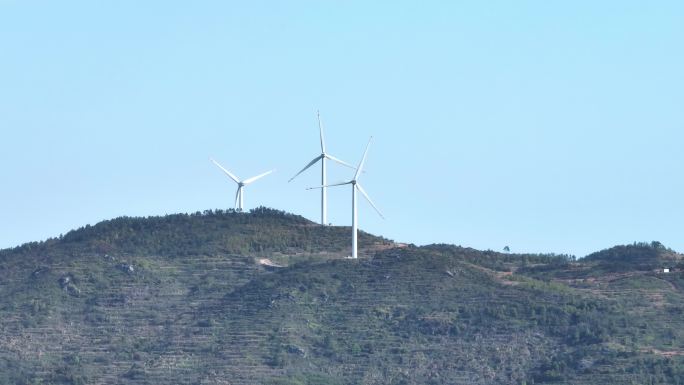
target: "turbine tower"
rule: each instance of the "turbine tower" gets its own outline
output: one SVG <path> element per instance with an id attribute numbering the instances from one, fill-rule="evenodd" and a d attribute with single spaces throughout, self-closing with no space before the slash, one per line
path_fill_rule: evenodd
<path id="1" fill-rule="evenodd" d="M 321 225 L 327 225 L 327 181 L 326 160 L 329 159 L 345 166 L 352 168 L 354 168 L 353 166 L 331 155 L 326 152 L 323 129 L 319 111 L 317 114 L 320 135 L 321 153 L 311 161 L 301 170 L 287 181 L 290 182 L 307 169 L 315 164 L 320 160 L 321 162 Z"/>
<path id="2" fill-rule="evenodd" d="M 271 170 L 250 178 L 241 181 L 241 180 L 221 165 L 216 161 L 211 158 L 209 159 L 219 168 L 231 179 L 235 182 L 238 186 L 236 193 L 235 204 L 235 209 L 240 212 L 244 211 L 243 210 L 244 196 L 244 187 L 265 176 L 271 173 L 276 170 Z"/>
<path id="3" fill-rule="evenodd" d="M 357 194 L 357 191 L 361 193 L 364 197 L 371 205 L 380 216 L 380 217 L 384 219 L 384 217 L 380 211 L 375 205 L 358 181 L 361 174 L 372 138 L 371 136 L 367 145 L 366 149 L 353 177 L 350 181 L 333 184 L 326 186 L 308 188 L 311 189 L 348 185 L 348 184 L 352 185 L 352 254 L 351 258 L 356 259 L 358 258 L 358 247 L 357 243 L 358 231 Z"/>

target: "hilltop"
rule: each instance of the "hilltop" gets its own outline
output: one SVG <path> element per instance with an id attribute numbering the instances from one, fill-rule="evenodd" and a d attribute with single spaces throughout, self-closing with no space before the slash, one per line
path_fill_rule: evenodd
<path id="1" fill-rule="evenodd" d="M 607 268 L 627 270 L 651 270 L 666 267 L 673 267 L 679 264 L 683 261 L 682 255 L 667 248 L 659 242 L 655 241 L 650 243 L 635 243 L 631 245 L 623 245 L 617 246 L 588 255 L 584 260 L 594 262 Z"/>
<path id="2" fill-rule="evenodd" d="M 146 218 L 118 218 L 78 229 L 54 239 L 0 251 L 0 383 L 85 384 L 493 384 L 681 384 L 684 377 L 684 280 L 681 255 L 657 243 L 618 246 L 578 260 L 564 255 L 505 254 L 450 245 L 411 246 L 361 232 L 359 260 L 347 260 L 350 228 L 318 225 L 302 217 L 262 207 L 249 213 L 217 211 Z M 672 268 L 672 273 L 662 273 L 663 263 Z"/>
<path id="3" fill-rule="evenodd" d="M 175 214 L 158 217 L 137 218 L 133 217 L 124 217 L 103 221 L 93 226 L 88 225 L 47 241 L 27 243 L 16 248 L 0 251 L 0 255 L 24 255 L 38 257 L 47 252 L 54 254 L 73 252 L 80 254 L 120 254 L 163 255 L 169 257 L 215 253 L 265 255 L 281 254 L 285 255 L 325 253 L 338 254 L 347 249 L 347 240 L 342 236 L 349 233 L 349 228 L 318 225 L 300 216 L 272 209 L 260 207 L 246 214 L 230 210 L 210 210 L 188 214 Z M 360 232 L 359 242 L 362 248 L 369 249 L 372 243 L 390 245 L 389 241 Z"/>

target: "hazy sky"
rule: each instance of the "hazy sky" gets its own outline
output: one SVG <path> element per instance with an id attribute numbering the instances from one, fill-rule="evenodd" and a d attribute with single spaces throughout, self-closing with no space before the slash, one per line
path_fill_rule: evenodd
<path id="1" fill-rule="evenodd" d="M 315 114 L 319 108 L 326 127 L 329 152 L 349 162 L 358 162 L 369 136 L 375 136 L 361 182 L 388 219 L 381 220 L 364 201 L 360 207 L 360 228 L 399 241 L 420 244 L 443 242 L 485 249 L 584 254 L 616 244 L 656 240 L 683 252 L 684 184 L 682 176 L 684 125 L 684 3 L 680 1 L 241 1 L 58 1 L 0 0 L 0 248 L 55 236 L 78 227 L 121 215 L 142 216 L 232 207 L 236 186 L 207 160 L 211 155 L 243 179 L 274 167 L 278 171 L 246 188 L 245 207 L 264 205 L 319 219 L 319 192 L 304 190 L 319 183 L 318 167 L 288 184 L 287 180 L 320 152 Z M 350 225 L 350 187 L 346 186 L 330 192 L 330 219 L 334 224 Z M 330 182 L 349 179 L 351 171 L 330 165 Z"/>

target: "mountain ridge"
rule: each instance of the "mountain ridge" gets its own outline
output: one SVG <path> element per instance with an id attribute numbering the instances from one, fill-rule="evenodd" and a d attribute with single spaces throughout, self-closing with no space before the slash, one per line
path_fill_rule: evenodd
<path id="1" fill-rule="evenodd" d="M 681 255 L 654 243 L 626 246 L 585 260 L 563 255 L 508 254 L 441 244 L 416 247 L 361 233 L 361 259 L 348 260 L 349 227 L 321 226 L 293 214 L 262 208 L 247 214 L 218 210 L 149 218 L 119 218 L 78 229 L 59 238 L 0 250 L 0 320 L 0 382 L 8 383 L 78 384 L 82 383 L 293 384 L 516 384 L 681 383 L 684 353 L 682 311 L 684 303 Z M 607 254 L 633 255 L 637 247 L 652 247 L 656 255 L 672 256 L 677 262 L 670 274 L 636 265 L 622 270 Z M 265 257 L 284 268 L 271 268 L 258 262 Z"/>

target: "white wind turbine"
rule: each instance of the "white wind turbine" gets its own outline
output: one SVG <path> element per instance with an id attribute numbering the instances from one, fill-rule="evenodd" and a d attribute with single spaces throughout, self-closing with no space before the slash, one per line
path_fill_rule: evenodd
<path id="1" fill-rule="evenodd" d="M 329 159 L 345 166 L 352 168 L 354 168 L 353 166 L 331 155 L 326 152 L 323 130 L 319 111 L 317 114 L 320 134 L 321 154 L 316 157 L 311 161 L 301 170 L 291 178 L 288 182 L 290 182 L 307 169 L 312 166 L 320 160 L 321 162 L 321 225 L 327 225 L 327 187 L 326 160 Z"/>
<path id="2" fill-rule="evenodd" d="M 326 187 L 339 186 L 351 184 L 352 186 L 352 254 L 351 258 L 355 259 L 358 258 L 357 242 L 358 230 L 357 199 L 357 190 L 361 193 L 381 217 L 384 219 L 384 217 L 380 211 L 375 205 L 358 181 L 361 174 L 366 157 L 372 138 L 371 136 L 367 145 L 366 149 L 353 177 L 350 181 L 333 184 L 326 186 L 308 188 L 311 189 L 322 188 Z"/>
<path id="3" fill-rule="evenodd" d="M 243 211 L 244 193 L 244 187 L 265 176 L 271 173 L 276 170 L 271 170 L 250 178 L 241 181 L 241 180 L 214 160 L 215 159 L 210 158 L 211 161 L 218 167 L 231 179 L 235 182 L 238 186 L 236 193 L 235 204 L 235 209 L 241 212 Z"/>

